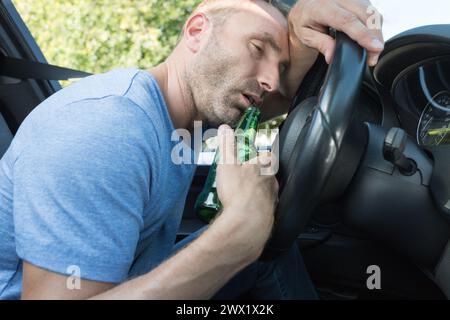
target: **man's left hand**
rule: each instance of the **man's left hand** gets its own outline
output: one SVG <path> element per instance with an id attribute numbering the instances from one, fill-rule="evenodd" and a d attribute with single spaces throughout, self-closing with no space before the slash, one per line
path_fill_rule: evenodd
<path id="1" fill-rule="evenodd" d="M 328 33 L 329 27 L 345 33 L 368 51 L 368 64 L 373 67 L 377 64 L 379 57 L 384 48 L 384 41 L 382 33 L 382 16 L 371 4 L 369 0 L 299 0 L 292 9 L 289 16 L 290 38 L 294 36 L 303 44 L 319 51 L 325 56 L 327 62 L 330 63 L 334 54 L 335 41 Z"/>

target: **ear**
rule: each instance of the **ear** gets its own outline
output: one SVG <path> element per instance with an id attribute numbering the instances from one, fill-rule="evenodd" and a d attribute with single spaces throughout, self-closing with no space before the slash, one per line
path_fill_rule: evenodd
<path id="1" fill-rule="evenodd" d="M 199 51 L 201 47 L 202 42 L 206 37 L 208 33 L 210 26 L 210 22 L 208 18 L 202 13 L 196 13 L 190 17 L 187 21 L 185 25 L 184 34 L 183 36 L 187 45 L 188 49 L 195 53 Z"/>

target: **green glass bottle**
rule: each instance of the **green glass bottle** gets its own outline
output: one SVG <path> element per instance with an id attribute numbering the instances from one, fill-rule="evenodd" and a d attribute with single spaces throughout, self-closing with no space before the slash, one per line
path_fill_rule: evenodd
<path id="1" fill-rule="evenodd" d="M 257 156 L 257 151 L 255 146 L 255 142 L 257 131 L 261 116 L 261 113 L 259 109 L 255 107 L 248 108 L 239 122 L 235 130 L 237 155 L 238 160 L 242 163 L 248 161 Z M 212 164 L 204 187 L 197 199 L 195 205 L 195 209 L 196 213 L 200 219 L 207 223 L 211 222 L 217 214 L 222 209 L 222 205 L 218 196 L 216 186 L 216 176 L 217 164 L 220 158 L 219 155 L 220 150 L 217 150 L 213 164 Z"/>

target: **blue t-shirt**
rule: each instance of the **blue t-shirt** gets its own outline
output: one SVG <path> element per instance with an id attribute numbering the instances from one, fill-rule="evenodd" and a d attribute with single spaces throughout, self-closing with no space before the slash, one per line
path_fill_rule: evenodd
<path id="1" fill-rule="evenodd" d="M 55 273 L 70 275 L 75 271 L 84 279 L 103 282 L 119 283 L 150 271 L 170 255 L 181 219 L 187 194 L 195 171 L 195 165 L 175 165 L 171 159 L 171 151 L 178 142 L 172 141 L 173 126 L 162 94 L 155 79 L 146 71 L 130 68 L 88 77 L 50 97 L 36 108 L 23 123 L 0 163 L 0 299 L 20 299 L 22 276 L 22 260 Z"/>

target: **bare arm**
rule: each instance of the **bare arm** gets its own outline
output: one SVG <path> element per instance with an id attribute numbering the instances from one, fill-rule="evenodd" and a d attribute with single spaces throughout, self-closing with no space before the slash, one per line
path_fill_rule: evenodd
<path id="1" fill-rule="evenodd" d="M 81 280 L 80 289 L 69 290 L 66 285 L 68 277 L 41 269 L 28 263 L 24 263 L 22 299 L 114 299 L 205 299 L 209 298 L 224 285 L 235 274 L 251 262 L 250 254 L 241 254 L 234 248 L 240 244 L 233 243 L 229 236 L 230 230 L 219 217 L 213 225 L 202 236 L 151 272 L 142 276 L 115 287 L 114 284 Z M 224 212 L 221 216 L 232 214 L 232 212 Z"/>
<path id="2" fill-rule="evenodd" d="M 257 258 L 252 248 L 245 248 L 245 242 L 236 243 L 235 239 L 240 237 L 229 237 L 231 229 L 237 229 L 239 225 L 230 226 L 227 219 L 222 219 L 225 215 L 234 214 L 235 212 L 224 212 L 203 235 L 153 271 L 141 277 L 135 279 L 104 293 L 92 298 L 95 299 L 209 299 L 221 288 L 238 272 Z M 246 223 L 237 219 L 236 223 Z"/>
<path id="3" fill-rule="evenodd" d="M 66 285 L 68 277 L 39 268 L 28 263 L 24 263 L 24 271 L 22 299 L 121 299 L 206 299 L 210 297 L 224 285 L 235 274 L 247 265 L 250 261 L 234 254 L 232 249 L 233 245 L 221 225 L 218 219 L 205 234 L 154 270 L 147 274 L 127 282 L 114 288 L 114 284 L 97 282 L 85 280 L 81 280 L 80 289 L 69 290 Z"/>
<path id="4" fill-rule="evenodd" d="M 68 277 L 39 268 L 28 263 L 24 263 L 22 299 L 105 299 L 206 299 L 210 297 L 217 291 L 235 274 L 249 263 L 251 259 L 244 259 L 233 254 L 232 245 L 228 238 L 218 219 L 205 234 L 148 274 L 127 282 L 114 288 L 114 284 L 97 282 L 85 280 L 81 280 L 79 289 L 70 290 L 67 286 Z"/>
<path id="5" fill-rule="evenodd" d="M 245 164 L 241 165 L 236 163 L 234 132 L 228 128 L 228 130 L 219 129 L 221 143 L 220 148 L 225 151 L 227 162 L 231 159 L 233 164 L 218 165 L 217 184 L 219 195 L 225 209 L 209 228 L 196 240 L 149 273 L 115 287 L 110 283 L 104 283 L 81 280 L 81 290 L 69 290 L 66 285 L 68 277 L 35 267 L 28 263 L 24 263 L 22 299 L 191 299 L 208 299 L 239 271 L 259 257 L 269 236 L 273 225 L 278 186 L 274 176 L 264 176 L 260 174 L 260 164 Z M 239 195 L 234 191 L 239 190 Z"/>
<path id="6" fill-rule="evenodd" d="M 42 269 L 25 261 L 23 263 L 23 269 L 22 292 L 21 299 L 26 300 L 76 300 L 85 299 L 103 292 L 112 288 L 115 285 L 111 283 L 106 283 L 84 280 L 80 280 L 80 289 L 69 290 L 67 284 L 68 280 L 67 276 Z"/>

